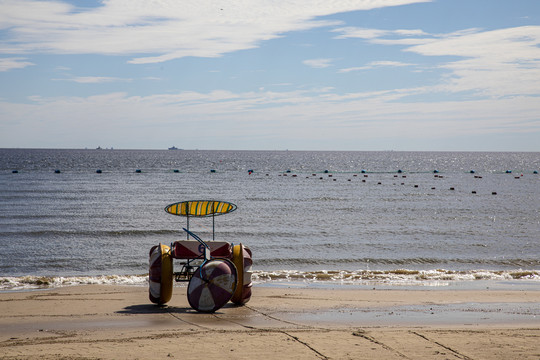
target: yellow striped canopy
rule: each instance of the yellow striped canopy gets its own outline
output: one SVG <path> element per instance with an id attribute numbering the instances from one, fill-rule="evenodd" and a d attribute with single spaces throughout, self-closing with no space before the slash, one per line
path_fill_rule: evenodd
<path id="1" fill-rule="evenodd" d="M 194 217 L 202 217 L 225 214 L 236 210 L 237 206 L 234 204 L 227 202 L 211 200 L 194 200 L 190 201 L 187 201 L 170 204 L 165 209 L 165 211 L 173 215 Z"/>

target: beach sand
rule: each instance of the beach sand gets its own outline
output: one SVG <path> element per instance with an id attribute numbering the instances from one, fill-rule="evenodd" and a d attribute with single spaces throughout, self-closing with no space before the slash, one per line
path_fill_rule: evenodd
<path id="1" fill-rule="evenodd" d="M 540 292 L 536 286 L 533 290 L 391 290 L 357 289 L 340 286 L 329 288 L 254 286 L 252 300 L 245 306 L 227 305 L 214 314 L 197 313 L 188 306 L 185 287 L 175 287 L 173 297 L 168 306 L 158 307 L 149 302 L 146 287 L 87 285 L 34 291 L 0 293 L 0 359 L 161 359 L 165 358 L 188 359 L 492 359 L 540 359 Z"/>

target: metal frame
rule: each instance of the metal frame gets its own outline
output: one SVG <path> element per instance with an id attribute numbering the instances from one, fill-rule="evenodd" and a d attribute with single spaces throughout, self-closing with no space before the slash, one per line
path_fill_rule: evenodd
<path id="1" fill-rule="evenodd" d="M 173 273 L 175 282 L 189 282 L 195 272 L 211 259 L 210 248 L 200 237 L 189 230 L 189 221 L 190 217 L 212 217 L 212 241 L 215 241 L 215 217 L 224 214 L 235 211 L 237 207 L 235 204 L 228 202 L 213 200 L 190 200 L 171 204 L 166 207 L 165 211 L 171 214 L 186 217 L 186 228 L 182 228 L 186 233 L 186 239 L 190 241 L 190 236 L 204 246 L 204 252 L 200 257 L 193 259 L 186 259 L 186 261 L 179 264 L 182 265 L 181 271 Z M 191 204 L 196 202 L 202 203 L 207 202 L 211 203 L 210 211 L 202 214 L 204 215 L 196 215 L 190 214 Z M 215 207 L 216 202 L 219 203 L 226 204 L 231 207 L 225 212 L 220 212 L 216 213 L 217 209 Z M 177 205 L 176 212 L 169 211 L 170 207 Z M 182 206 L 184 203 L 186 207 L 186 214 L 182 214 Z M 171 244 L 171 249 L 174 249 L 173 244 Z"/>

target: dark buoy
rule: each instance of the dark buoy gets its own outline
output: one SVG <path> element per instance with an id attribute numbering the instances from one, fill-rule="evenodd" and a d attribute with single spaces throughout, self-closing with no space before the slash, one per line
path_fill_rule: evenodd
<path id="1" fill-rule="evenodd" d="M 415 188 L 418 188 L 420 186 L 418 185 L 414 185 Z"/>
<path id="2" fill-rule="evenodd" d="M 212 173 L 216 173 L 216 170 L 215 169 L 211 169 L 210 172 Z"/>
<path id="3" fill-rule="evenodd" d="M 13 175 L 14 174 L 18 173 L 18 170 L 12 170 Z"/>
<path id="4" fill-rule="evenodd" d="M 361 181 L 364 183 L 367 181 L 364 179 Z"/>
<path id="5" fill-rule="evenodd" d="M 366 170 L 362 169 L 361 172 L 362 173 L 366 173 Z"/>
<path id="6" fill-rule="evenodd" d="M 473 174 L 475 173 L 475 170 L 470 170 L 470 173 Z"/>
<path id="7" fill-rule="evenodd" d="M 286 170 L 286 173 L 291 173 L 291 172 L 290 168 L 289 170 Z"/>
<path id="8" fill-rule="evenodd" d="M 102 170 L 101 169 L 97 169 L 96 172 L 97 174 L 101 174 L 102 172 Z"/>
<path id="9" fill-rule="evenodd" d="M 434 190 L 437 188 L 433 187 L 430 189 Z"/>
<path id="10" fill-rule="evenodd" d="M 492 192 L 492 195 L 497 195 L 497 192 Z"/>
<path id="11" fill-rule="evenodd" d="M 61 173 L 62 172 L 58 169 L 57 168 L 54 172 L 57 174 Z"/>
<path id="12" fill-rule="evenodd" d="M 175 173 L 179 173 L 179 170 L 178 169 L 174 169 L 173 172 Z"/>
<path id="13" fill-rule="evenodd" d="M 450 187 L 450 191 L 451 189 L 452 191 L 456 189 L 454 187 Z"/>
<path id="14" fill-rule="evenodd" d="M 538 174 L 538 172 L 539 171 L 535 170 L 534 169 L 533 174 Z"/>
<path id="15" fill-rule="evenodd" d="M 507 175 L 508 174 L 512 173 L 512 171 L 510 170 L 506 170 Z"/>
<path id="16" fill-rule="evenodd" d="M 329 173 L 329 170 L 325 170 L 324 173 Z"/>
<path id="17" fill-rule="evenodd" d="M 477 192 L 473 190 L 472 193 L 473 194 L 477 194 Z"/>
<path id="18" fill-rule="evenodd" d="M 138 173 L 142 173 L 142 170 L 140 169 L 136 169 L 136 171 L 134 172 Z"/>
<path id="19" fill-rule="evenodd" d="M 436 174 L 440 172 L 438 170 L 434 170 L 433 173 Z"/>
<path id="20" fill-rule="evenodd" d="M 396 172 L 400 173 L 404 172 L 400 169 Z"/>
<path id="21" fill-rule="evenodd" d="M 376 184 L 381 185 L 382 185 L 382 182 L 379 182 Z"/>

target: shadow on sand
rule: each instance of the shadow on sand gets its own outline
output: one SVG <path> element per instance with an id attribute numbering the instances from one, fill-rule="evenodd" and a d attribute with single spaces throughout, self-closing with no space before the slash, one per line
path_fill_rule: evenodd
<path id="1" fill-rule="evenodd" d="M 133 305 L 125 307 L 124 309 L 116 312 L 116 313 L 121 314 L 157 314 L 164 313 L 187 314 L 208 314 L 210 313 L 199 312 L 191 308 L 170 306 L 166 305 L 144 304 L 140 304 L 138 305 Z M 231 303 L 228 303 L 220 309 L 236 308 L 239 306 Z M 223 314 L 219 310 L 210 314 Z"/>

